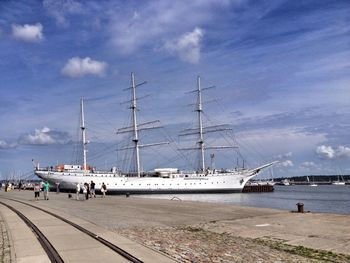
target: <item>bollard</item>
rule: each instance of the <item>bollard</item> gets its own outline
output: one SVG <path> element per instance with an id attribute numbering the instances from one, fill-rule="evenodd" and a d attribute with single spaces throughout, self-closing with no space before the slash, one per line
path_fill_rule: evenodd
<path id="1" fill-rule="evenodd" d="M 126 197 L 129 197 L 130 194 L 128 193 L 126 193 Z"/>
<path id="2" fill-rule="evenodd" d="M 304 213 L 304 204 L 302 203 L 298 203 L 296 204 L 298 209 L 298 213 Z"/>

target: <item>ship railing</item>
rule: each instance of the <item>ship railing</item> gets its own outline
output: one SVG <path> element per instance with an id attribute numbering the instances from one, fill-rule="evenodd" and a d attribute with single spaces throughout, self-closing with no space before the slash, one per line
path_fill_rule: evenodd
<path id="1" fill-rule="evenodd" d="M 38 168 L 35 168 L 35 171 L 49 171 L 50 169 L 50 167 L 42 167 Z"/>
<path id="2" fill-rule="evenodd" d="M 115 172 L 108 170 L 103 171 L 101 170 L 96 171 L 98 170 L 92 170 L 92 173 L 99 174 L 119 174 L 121 173 L 117 171 Z"/>

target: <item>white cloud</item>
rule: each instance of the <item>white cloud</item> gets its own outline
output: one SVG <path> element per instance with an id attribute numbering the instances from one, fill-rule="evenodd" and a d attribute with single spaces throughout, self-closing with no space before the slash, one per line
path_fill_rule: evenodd
<path id="1" fill-rule="evenodd" d="M 334 149 L 330 146 L 321 145 L 316 148 L 316 153 L 320 158 L 331 159 L 335 158 L 335 153 Z"/>
<path id="2" fill-rule="evenodd" d="M 285 167 L 285 168 L 289 167 L 293 167 L 294 165 L 292 161 L 290 160 L 285 160 L 285 161 L 277 163 L 277 166 L 281 167 Z"/>
<path id="3" fill-rule="evenodd" d="M 42 32 L 43 28 L 42 24 L 38 23 L 34 25 L 32 25 L 26 24 L 22 26 L 23 25 L 15 25 L 17 24 L 12 25 L 12 34 L 14 38 L 25 41 L 30 42 L 38 42 L 42 41 L 44 37 Z"/>
<path id="4" fill-rule="evenodd" d="M 170 41 L 166 42 L 165 47 L 170 53 L 174 54 L 174 53 L 178 55 L 179 56 L 181 60 L 192 63 L 198 63 L 198 62 L 200 58 L 200 43 L 203 37 L 204 33 L 204 31 L 200 28 L 196 27 L 192 32 L 188 32 L 184 34 L 177 39 Z"/>
<path id="5" fill-rule="evenodd" d="M 232 4 L 236 5 L 240 5 L 239 1 L 216 0 L 170 1 L 163 1 L 158 0 L 154 1 L 144 1 L 130 7 L 122 8 L 116 8 L 112 6 L 107 14 L 111 19 L 108 29 L 110 33 L 112 44 L 117 47 L 119 52 L 127 54 L 135 51 L 143 46 L 153 47 L 153 50 L 161 50 L 165 47 L 164 43 L 168 43 L 177 44 L 173 38 L 179 36 L 185 32 L 189 32 L 196 27 L 202 27 L 202 25 L 208 24 L 212 21 L 218 22 L 218 10 L 223 9 Z M 182 54 L 186 60 L 197 61 L 199 52 L 199 48 L 195 47 L 186 51 L 182 50 Z M 203 30 L 196 30 L 193 37 L 198 38 L 202 38 Z"/>
<path id="6" fill-rule="evenodd" d="M 343 146 L 339 146 L 336 151 L 337 155 L 340 158 L 345 157 L 347 157 L 345 158 L 350 157 L 350 148 L 348 147 Z"/>
<path id="7" fill-rule="evenodd" d="M 310 161 L 307 161 L 303 162 L 300 166 L 300 168 L 308 170 L 317 169 L 318 169 L 318 167 L 314 162 Z"/>
<path id="8" fill-rule="evenodd" d="M 83 9 L 81 3 L 71 0 L 44 0 L 43 3 L 44 8 L 46 9 L 49 15 L 53 17 L 56 21 L 56 24 L 59 26 L 65 27 L 69 26 L 69 22 L 66 17 L 67 15 L 72 14 L 78 14 L 83 13 Z"/>
<path id="9" fill-rule="evenodd" d="M 105 72 L 107 68 L 107 63 L 93 60 L 88 57 L 84 58 L 74 57 L 68 60 L 68 61 L 61 71 L 62 74 L 71 77 L 81 77 L 88 74 L 92 75 L 96 75 L 101 77 L 105 75 Z"/>
<path id="10" fill-rule="evenodd" d="M 276 158 L 280 159 L 284 159 L 289 158 L 292 156 L 292 152 L 288 152 L 286 153 L 277 155 Z"/>
<path id="11" fill-rule="evenodd" d="M 14 148 L 18 145 L 14 144 L 10 144 L 5 141 L 1 140 L 0 141 L 0 149 L 7 149 Z"/>
<path id="12" fill-rule="evenodd" d="M 331 146 L 321 145 L 316 148 L 316 153 L 320 158 L 325 159 L 337 159 L 339 158 L 350 157 L 350 148 L 342 145 L 337 147 L 338 148 L 334 148 Z"/>
<path id="13" fill-rule="evenodd" d="M 39 145 L 60 144 L 64 144 L 68 142 L 69 141 L 69 137 L 68 133 L 64 132 L 56 131 L 52 131 L 47 127 L 45 127 L 41 129 L 37 129 L 32 133 L 20 136 L 19 142 L 20 144 Z"/>

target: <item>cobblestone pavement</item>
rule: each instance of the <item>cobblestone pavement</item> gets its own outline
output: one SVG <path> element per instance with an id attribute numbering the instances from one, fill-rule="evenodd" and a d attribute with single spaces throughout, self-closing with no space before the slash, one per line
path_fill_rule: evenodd
<path id="1" fill-rule="evenodd" d="M 3 220 L 1 213 L 0 214 L 0 235 L 1 233 L 0 240 L 0 262 L 7 263 L 11 262 L 10 244 L 8 234 L 6 228 L 5 222 Z"/>
<path id="2" fill-rule="evenodd" d="M 200 227 L 188 227 L 145 228 L 116 229 L 117 232 L 131 239 L 169 255 L 181 262 L 219 262 L 223 263 L 234 262 L 261 263 L 268 262 L 274 262 L 278 263 L 287 262 L 303 263 L 312 262 L 349 262 L 344 258 L 336 258 L 329 261 L 329 258 L 324 260 L 320 259 L 315 259 L 298 255 L 270 247 L 268 245 L 259 243 L 252 239 L 244 238 L 225 233 L 215 233 Z"/>

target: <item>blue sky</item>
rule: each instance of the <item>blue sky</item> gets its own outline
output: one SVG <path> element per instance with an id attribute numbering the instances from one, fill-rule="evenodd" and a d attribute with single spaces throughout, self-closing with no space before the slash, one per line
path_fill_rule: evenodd
<path id="1" fill-rule="evenodd" d="M 32 0 L 18 1 L 4 0 L 0 3 L 0 144 L 0 171 L 3 177 L 30 171 L 32 157 L 44 165 L 72 162 L 78 157 L 72 146 L 78 135 L 79 101 L 82 96 L 86 99 L 86 114 L 88 130 L 90 163 L 101 168 L 117 165 L 116 145 L 121 139 L 116 136 L 117 129 L 126 125 L 128 106 L 120 103 L 128 100 L 129 94 L 123 90 L 130 85 L 130 72 L 135 72 L 138 82 L 147 81 L 147 85 L 139 89 L 140 96 L 152 95 L 140 101 L 140 119 L 148 120 L 159 119 L 177 142 L 176 133 L 194 120 L 192 109 L 187 106 L 194 98 L 184 93 L 195 88 L 197 74 L 202 77 L 203 87 L 215 85 L 216 89 L 207 92 L 207 100 L 215 99 L 206 113 L 219 123 L 230 123 L 241 152 L 250 166 L 274 160 L 280 160 L 274 171 L 276 176 L 346 173 L 350 173 L 350 1 L 282 1 L 211 0 L 195 1 L 117 1 Z M 169 162 L 176 159 L 165 146 L 156 151 L 146 152 L 143 161 L 144 169 L 151 169 L 158 165 L 173 166 L 186 164 Z M 232 157 L 216 159 L 217 166 L 234 167 Z M 168 156 L 165 160 L 160 155 Z"/>

